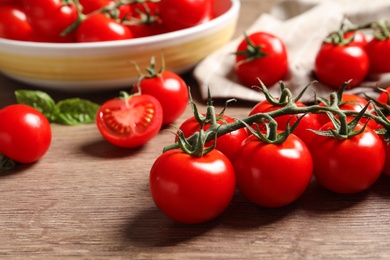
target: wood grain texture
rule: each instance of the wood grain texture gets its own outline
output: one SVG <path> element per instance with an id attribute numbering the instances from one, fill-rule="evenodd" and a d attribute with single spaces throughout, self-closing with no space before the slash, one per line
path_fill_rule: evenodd
<path id="1" fill-rule="evenodd" d="M 10 259 L 48 259 L 65 258 L 88 259 L 228 259 L 249 258 L 280 259 L 388 259 L 390 255 L 390 188 L 390 178 L 384 176 L 369 190 L 360 194 L 347 196 L 336 195 L 322 188 L 313 180 L 305 194 L 295 203 L 282 209 L 266 209 L 255 206 L 237 193 L 228 209 L 218 218 L 206 224 L 189 226 L 176 223 L 167 218 L 155 207 L 148 190 L 149 169 L 164 147 L 172 142 L 173 135 L 164 131 L 142 148 L 130 150 L 116 148 L 104 141 L 93 124 L 73 127 L 53 125 L 53 142 L 46 156 L 35 164 L 19 167 L 14 171 L 0 174 L 0 257 Z M 262 12 L 269 9 L 274 1 L 243 0 L 237 36 Z M 22 88 L 33 88 L 0 76 L 0 107 L 14 103 L 14 90 Z M 48 91 L 56 99 L 79 96 L 101 102 L 108 98 L 116 96 L 117 91 L 97 93 L 68 93 Z M 228 108 L 227 113 L 235 117 L 246 117 L 252 104 L 237 102 Z M 204 112 L 204 102 L 200 100 L 196 87 L 192 87 L 192 92 L 200 110 Z M 192 113 L 189 108 L 176 123 L 177 126 Z M 185 77 L 190 86 L 197 86 L 189 72 Z M 217 111 L 224 103 L 216 101 Z"/>

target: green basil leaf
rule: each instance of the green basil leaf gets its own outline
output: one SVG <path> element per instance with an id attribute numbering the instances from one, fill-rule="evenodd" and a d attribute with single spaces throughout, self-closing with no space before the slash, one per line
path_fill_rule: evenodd
<path id="1" fill-rule="evenodd" d="M 53 116 L 53 122 L 61 124 L 72 125 L 85 124 L 94 122 L 96 117 L 97 110 L 99 109 L 99 105 L 88 100 L 77 98 L 70 98 L 72 99 L 67 99 L 60 101 L 56 105 L 55 113 Z"/>
<path id="2" fill-rule="evenodd" d="M 50 120 L 51 117 L 55 110 L 55 105 L 56 107 L 55 101 L 46 93 L 41 91 L 35 90 L 16 90 L 15 93 L 16 99 L 18 103 L 24 104 L 33 107 L 38 110 L 42 113 Z"/>

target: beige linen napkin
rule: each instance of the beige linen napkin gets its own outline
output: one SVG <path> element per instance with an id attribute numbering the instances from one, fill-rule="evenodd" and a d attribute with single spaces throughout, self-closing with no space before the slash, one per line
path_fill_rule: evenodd
<path id="1" fill-rule="evenodd" d="M 272 33 L 282 39 L 287 46 L 289 61 L 289 71 L 287 76 L 282 80 L 295 96 L 308 84 L 313 81 L 313 68 L 316 54 L 324 38 L 332 31 L 337 30 L 345 18 L 356 24 L 362 24 L 382 18 L 390 14 L 390 1 L 386 0 L 369 1 L 365 0 L 329 0 L 325 1 L 315 0 L 290 0 L 280 2 L 268 13 L 261 14 L 257 20 L 245 32 L 249 34 L 256 31 L 263 31 Z M 194 70 L 194 75 L 199 84 L 202 98 L 206 99 L 209 87 L 213 98 L 235 98 L 239 100 L 258 101 L 263 100 L 264 96 L 257 90 L 246 87 L 240 84 L 234 72 L 234 65 L 235 57 L 233 53 L 244 36 L 233 40 L 221 49 L 213 53 L 198 64 Z M 379 83 L 381 87 L 386 87 L 390 82 L 388 75 L 383 75 L 365 80 L 360 86 L 348 91 L 354 93 L 363 93 L 375 97 L 377 93 L 376 88 Z M 311 103 L 314 99 L 314 93 L 327 98 L 333 90 L 319 83 L 314 83 L 306 92 L 301 101 Z M 278 96 L 279 92 L 278 83 L 273 86 L 267 86 L 272 94 Z"/>

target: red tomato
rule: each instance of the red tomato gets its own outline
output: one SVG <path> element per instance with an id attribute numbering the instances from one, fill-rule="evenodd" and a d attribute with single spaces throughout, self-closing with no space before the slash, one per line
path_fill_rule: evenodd
<path id="1" fill-rule="evenodd" d="M 386 91 L 381 92 L 377 99 L 378 102 L 385 104 L 390 105 L 389 99 L 390 97 L 389 98 L 390 91 L 390 87 L 388 87 L 384 90 Z"/>
<path id="2" fill-rule="evenodd" d="M 309 130 L 318 130 L 322 125 L 319 120 L 316 114 L 310 113 L 303 116 L 297 127 L 294 131 L 294 134 L 300 138 L 307 146 L 311 141 L 311 140 L 316 134 Z M 272 104 L 268 101 L 264 100 L 255 105 L 250 112 L 249 116 L 259 113 L 264 113 L 273 111 L 282 108 L 282 106 L 276 106 Z M 277 121 L 279 130 L 286 130 L 287 123 L 291 126 L 303 115 L 297 114 L 299 115 L 285 115 L 273 118 Z M 301 102 L 296 101 L 296 105 L 299 107 L 306 107 L 306 105 Z M 262 130 L 266 130 L 264 124 L 259 124 L 259 128 Z"/>
<path id="3" fill-rule="evenodd" d="M 334 192 L 342 194 L 350 194 L 360 192 L 369 188 L 379 177 L 383 169 L 385 161 L 385 150 L 382 142 L 376 133 L 371 128 L 367 127 L 362 133 L 352 137 L 342 140 L 333 137 L 318 135 L 313 139 L 310 146 L 310 150 L 313 158 L 314 166 L 314 175 L 319 183 L 326 188 Z M 335 129 L 331 122 L 319 129 L 325 131 L 329 129 Z M 355 130 L 361 129 L 363 125 L 358 124 Z"/>
<path id="4" fill-rule="evenodd" d="M 133 38 L 132 32 L 124 25 L 110 18 L 102 13 L 97 13 L 89 16 L 80 24 L 76 31 L 76 42 L 98 42 L 105 41 L 124 40 Z"/>
<path id="5" fill-rule="evenodd" d="M 352 41 L 354 45 L 355 44 L 356 44 L 362 47 L 364 47 L 368 44 L 365 34 L 359 31 L 351 31 L 344 34 L 344 39 L 348 39 L 349 37 L 353 37 Z"/>
<path id="6" fill-rule="evenodd" d="M 0 124 L 0 153 L 13 160 L 20 163 L 32 163 L 38 161 L 47 151 L 51 143 L 51 127 L 46 117 L 39 111 L 29 106 L 21 104 L 16 104 L 4 107 L 0 111 L 0 122 L 4 122 Z"/>
<path id="7" fill-rule="evenodd" d="M 349 85 L 349 89 L 355 87 L 361 83 L 368 73 L 370 62 L 367 54 L 363 48 L 357 44 L 340 45 L 328 43 L 323 43 L 316 56 L 315 63 L 315 73 L 319 81 L 331 88 L 337 90 L 341 87 L 343 83 L 352 80 Z"/>
<path id="8" fill-rule="evenodd" d="M 228 206 L 231 201 L 235 191 L 235 176 L 233 167 L 228 158 L 217 150 L 213 150 L 201 157 L 192 156 L 179 149 L 174 149 L 161 154 L 154 163 L 150 172 L 149 185 L 152 198 L 159 209 L 166 215 L 176 221 L 189 224 L 193 224 L 202 223 L 213 219 L 220 215 Z"/>
<path id="9" fill-rule="evenodd" d="M 360 96 L 353 94 L 351 94 L 343 93 L 341 102 L 343 103 L 339 105 L 339 109 L 346 111 L 353 111 L 360 112 L 368 103 L 368 101 L 364 98 Z M 330 122 L 330 119 L 328 115 L 324 113 L 322 113 L 317 115 L 321 126 L 326 124 L 326 123 Z M 377 125 L 377 124 L 374 120 L 370 120 L 367 125 L 371 127 L 369 128 L 375 129 Z M 365 123 L 367 120 L 367 118 L 363 118 L 362 117 L 361 122 Z M 373 108 L 373 106 L 369 105 L 368 110 L 374 109 Z M 324 104 L 320 102 L 320 106 L 324 106 Z M 350 117 L 348 118 L 352 118 L 354 117 Z"/>
<path id="10" fill-rule="evenodd" d="M 77 21 L 78 17 L 78 12 L 77 8 L 75 4 L 62 4 L 62 0 L 23 0 L 23 6 L 27 17 L 33 28 L 44 35 L 50 37 L 54 37 L 58 36 L 66 29 Z"/>
<path id="11" fill-rule="evenodd" d="M 173 31 L 187 28 L 195 26 L 210 20 L 210 16 L 212 8 L 212 4 L 210 0 L 161 0 L 159 4 L 160 15 L 162 20 L 166 27 Z"/>
<path id="12" fill-rule="evenodd" d="M 390 72 L 390 38 L 385 38 L 387 39 L 382 40 L 375 38 L 374 38 L 366 45 L 365 49 L 368 55 L 370 63 L 370 72 L 373 73 L 385 73 Z"/>
<path id="13" fill-rule="evenodd" d="M 104 138 L 111 143 L 117 146 L 127 148 L 133 148 L 143 145 L 152 139 L 159 131 L 162 125 L 162 108 L 157 99 L 149 95 L 144 94 L 140 95 L 133 95 L 126 98 L 111 99 L 102 104 L 97 113 L 96 120 L 97 127 Z"/>
<path id="14" fill-rule="evenodd" d="M 285 206 L 297 200 L 303 194 L 311 180 L 313 167 L 311 155 L 305 143 L 293 134 L 290 134 L 286 141 L 280 144 L 268 144 L 261 141 L 256 137 L 252 135 L 245 140 L 237 154 L 237 158 L 234 163 L 234 167 L 236 175 L 238 188 L 242 194 L 255 204 L 265 207 L 273 208 Z"/>
<path id="15" fill-rule="evenodd" d="M 99 10 L 104 7 L 108 6 L 111 2 L 112 4 L 112 0 L 79 0 L 80 5 L 81 3 L 82 9 L 82 13 L 87 14 L 88 14 L 94 11 Z"/>
<path id="16" fill-rule="evenodd" d="M 258 78 L 263 82 L 265 86 L 269 87 L 281 80 L 286 74 L 288 70 L 288 60 L 286 47 L 281 39 L 271 34 L 264 32 L 257 32 L 248 36 L 250 42 L 246 39 L 241 41 L 237 48 L 236 55 L 235 71 L 240 81 L 245 85 L 249 87 L 259 84 Z"/>
<path id="17" fill-rule="evenodd" d="M 20 5 L 12 4 L 5 4 L 0 6 L 0 38 L 4 38 L 23 41 L 29 40 L 33 31 L 32 27 L 28 21 L 24 11 Z"/>
<path id="18" fill-rule="evenodd" d="M 216 143 L 216 149 L 218 150 L 228 157 L 230 161 L 234 161 L 236 154 L 240 147 L 242 142 L 249 136 L 245 128 L 241 128 L 231 132 L 219 137 Z M 182 130 L 185 137 L 189 137 L 200 130 L 201 126 L 195 117 L 190 117 L 182 123 L 182 124 L 178 129 Z M 217 120 L 217 123 L 221 125 L 231 123 L 237 121 L 232 118 L 226 115 L 222 115 L 222 120 Z M 210 128 L 210 124 L 204 124 L 204 131 Z M 214 143 L 214 139 L 206 144 L 206 146 L 210 146 Z"/>
<path id="19" fill-rule="evenodd" d="M 175 121 L 179 117 L 181 116 L 187 107 L 189 99 L 187 85 L 183 79 L 180 76 L 173 72 L 164 70 L 159 74 L 152 73 L 150 76 L 142 77 L 141 81 L 137 82 L 136 86 L 136 90 L 140 90 L 144 94 L 148 94 L 156 97 L 159 101 L 163 109 L 163 125 L 169 124 Z"/>

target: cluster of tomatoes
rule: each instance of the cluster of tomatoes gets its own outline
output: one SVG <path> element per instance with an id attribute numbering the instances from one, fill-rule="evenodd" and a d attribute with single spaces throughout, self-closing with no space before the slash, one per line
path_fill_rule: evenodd
<path id="1" fill-rule="evenodd" d="M 4 38 L 23 41 L 50 42 L 60 42 L 64 43 L 75 42 L 87 42 L 121 40 L 149 36 L 187 28 L 209 21 L 214 17 L 213 0 L 119 0 L 72 0 L 68 1 L 56 0 L 0 0 L 0 38 Z"/>
<path id="2" fill-rule="evenodd" d="M 166 148 L 164 153 L 159 156 L 151 168 L 149 183 L 152 197 L 160 210 L 174 220 L 185 223 L 201 223 L 215 218 L 227 208 L 233 197 L 236 188 L 247 198 L 257 205 L 270 208 L 283 207 L 296 201 L 305 191 L 313 177 L 319 184 L 333 192 L 344 194 L 352 194 L 366 190 L 377 180 L 382 173 L 390 175 L 390 146 L 387 142 L 384 128 L 389 129 L 388 109 L 390 88 L 385 91 L 376 99 L 369 100 L 357 95 L 343 93 L 347 83 L 339 91 L 328 98 L 319 98 L 316 104 L 306 105 L 294 99 L 288 89 L 282 87 L 282 94 L 277 98 L 272 97 L 264 86 L 263 91 L 267 98 L 254 106 L 245 118 L 241 120 L 233 119 L 222 113 L 216 114 L 211 104 L 206 114 L 196 114 L 181 124 L 176 144 Z"/>
<path id="3" fill-rule="evenodd" d="M 357 26 L 353 25 L 345 26 L 340 30 L 330 33 L 319 48 L 313 66 L 314 73 L 316 77 L 320 82 L 329 87 L 336 90 L 345 82 L 351 79 L 349 88 L 355 87 L 362 83 L 367 77 L 390 72 L 390 26 L 387 20 L 381 20 L 362 26 Z M 237 47 L 235 69 L 237 76 L 244 85 L 250 87 L 258 84 L 258 77 L 262 80 L 266 86 L 271 86 L 281 80 L 286 76 L 288 69 L 288 51 L 283 41 L 276 36 L 265 32 L 256 32 L 244 38 Z"/>

